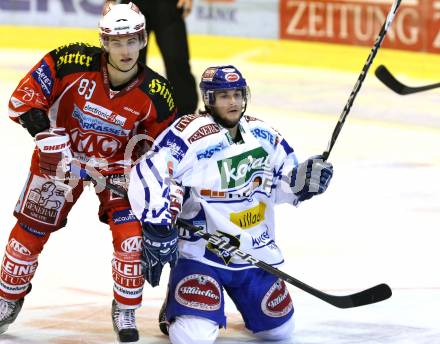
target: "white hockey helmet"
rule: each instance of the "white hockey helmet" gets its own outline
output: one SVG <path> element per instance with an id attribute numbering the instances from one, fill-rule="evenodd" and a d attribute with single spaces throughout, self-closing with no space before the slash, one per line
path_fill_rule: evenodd
<path id="1" fill-rule="evenodd" d="M 145 47 L 147 43 L 145 28 L 145 18 L 136 5 L 131 2 L 127 4 L 119 4 L 107 3 L 104 7 L 102 16 L 99 22 L 100 38 L 101 45 L 106 49 L 109 37 L 114 36 L 125 36 L 138 34 L 140 39 L 143 43 L 142 47 Z"/>

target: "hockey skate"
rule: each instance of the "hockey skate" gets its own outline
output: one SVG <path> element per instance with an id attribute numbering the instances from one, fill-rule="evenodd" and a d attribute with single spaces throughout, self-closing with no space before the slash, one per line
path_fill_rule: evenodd
<path id="1" fill-rule="evenodd" d="M 135 314 L 135 309 L 121 309 L 115 300 L 113 300 L 112 305 L 112 317 L 113 327 L 116 334 L 117 334 L 117 338 L 120 343 L 125 343 L 136 342 L 139 340 L 139 336 L 138 331 L 136 327 Z"/>
<path id="2" fill-rule="evenodd" d="M 165 300 L 160 310 L 159 315 L 158 321 L 160 330 L 164 335 L 168 336 L 169 334 L 168 327 L 169 329 L 169 323 L 166 318 L 166 300 Z"/>
<path id="3" fill-rule="evenodd" d="M 18 315 L 21 309 L 24 302 L 24 298 L 17 301 L 8 301 L 4 299 L 0 299 L 0 334 L 4 333 L 8 328 L 10 324 L 14 322 Z"/>

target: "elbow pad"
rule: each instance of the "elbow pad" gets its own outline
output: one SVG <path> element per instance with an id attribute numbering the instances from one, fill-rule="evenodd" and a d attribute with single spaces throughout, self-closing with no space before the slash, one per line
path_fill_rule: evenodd
<path id="1" fill-rule="evenodd" d="M 20 116 L 19 119 L 22 126 L 27 129 L 31 136 L 34 137 L 36 134 L 41 132 L 50 128 L 50 122 L 48 116 L 45 111 L 36 108 L 32 108 Z"/>

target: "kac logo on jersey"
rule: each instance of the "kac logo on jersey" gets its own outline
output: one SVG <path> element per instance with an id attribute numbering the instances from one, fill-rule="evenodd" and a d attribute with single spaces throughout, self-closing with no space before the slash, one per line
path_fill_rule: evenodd
<path id="1" fill-rule="evenodd" d="M 52 75 L 49 65 L 43 60 L 38 68 L 33 71 L 32 76 L 38 83 L 45 96 L 48 97 L 51 95 L 52 90 L 54 81 Z"/>
<path id="2" fill-rule="evenodd" d="M 21 254 L 29 256 L 30 254 L 31 256 L 31 251 L 18 241 L 15 239 L 13 238 L 9 241 L 8 246 L 10 247 L 15 251 Z"/>
<path id="3" fill-rule="evenodd" d="M 126 239 L 121 243 L 121 247 L 122 251 L 127 253 L 140 252 L 142 248 L 142 237 L 140 236 L 135 236 Z"/>
<path id="4" fill-rule="evenodd" d="M 94 156 L 100 158 L 107 158 L 111 157 L 122 147 L 122 143 L 113 137 L 109 135 L 98 135 L 92 132 L 82 133 L 80 130 L 76 129 L 71 131 L 71 136 L 72 146 L 74 150 L 79 153 L 85 153 L 89 156 Z"/>
<path id="5" fill-rule="evenodd" d="M 240 187 L 244 185 L 256 175 L 263 175 L 265 171 L 270 168 L 270 158 L 267 152 L 261 147 L 259 147 L 254 149 L 233 157 L 221 160 L 217 162 L 219 171 L 221 176 L 221 186 L 225 189 L 231 189 Z"/>

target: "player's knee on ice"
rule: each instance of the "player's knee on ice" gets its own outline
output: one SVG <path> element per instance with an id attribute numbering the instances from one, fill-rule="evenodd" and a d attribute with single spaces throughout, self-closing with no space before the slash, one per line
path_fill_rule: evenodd
<path id="1" fill-rule="evenodd" d="M 219 328 L 217 323 L 205 318 L 194 316 L 184 315 L 176 317 L 175 321 L 171 323 L 169 330 L 169 337 L 172 344 L 211 344 L 215 342 L 219 333 Z"/>
<path id="2" fill-rule="evenodd" d="M 295 325 L 293 316 L 290 319 L 283 324 L 275 328 L 269 330 L 253 333 L 253 337 L 254 336 L 261 340 L 268 341 L 279 341 L 288 339 L 292 337 Z"/>

